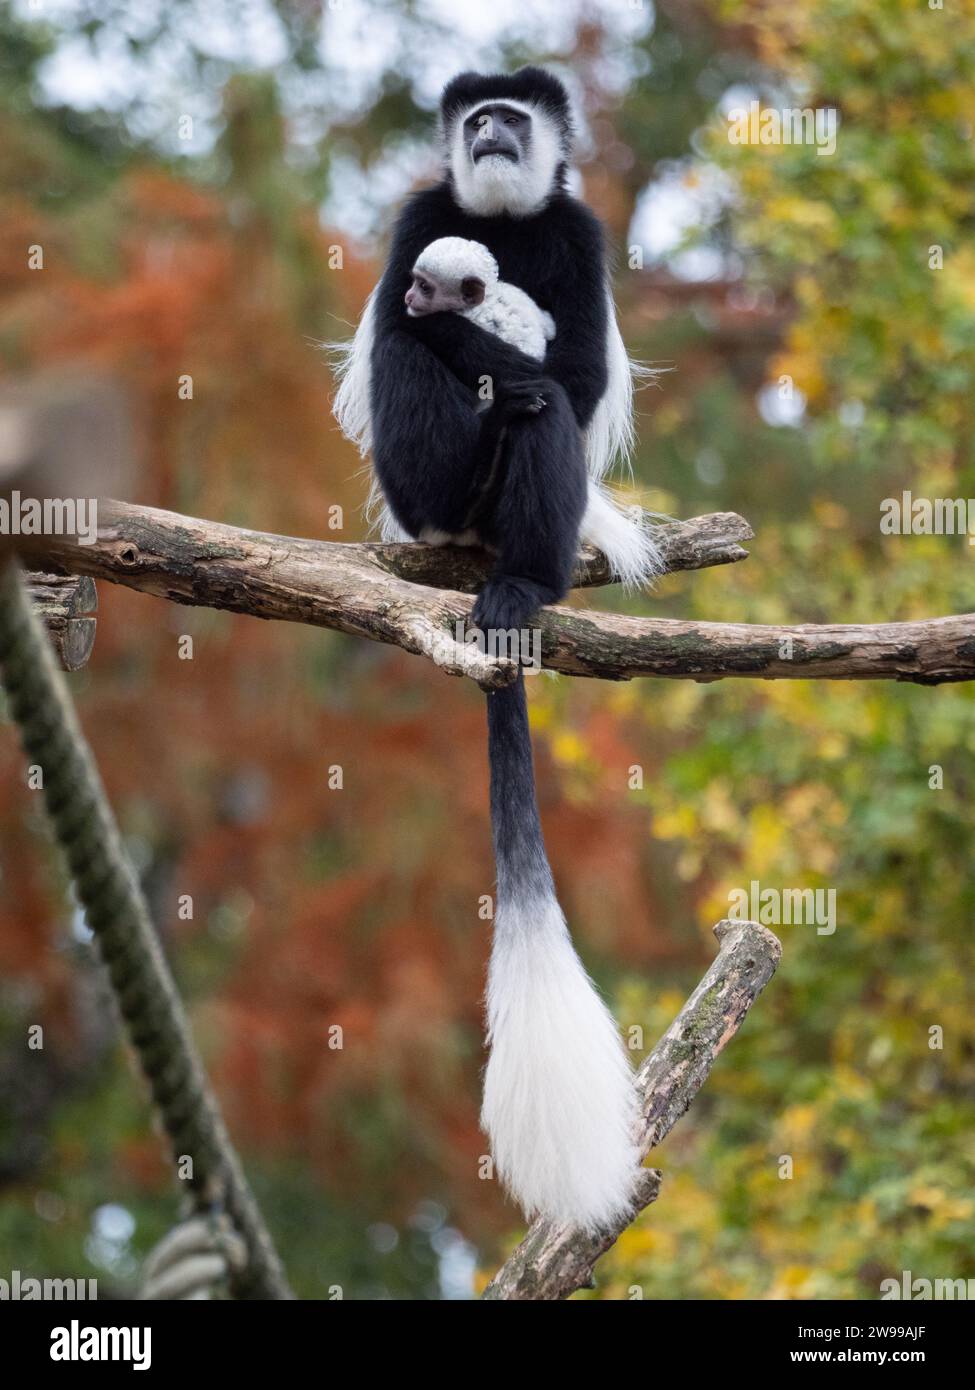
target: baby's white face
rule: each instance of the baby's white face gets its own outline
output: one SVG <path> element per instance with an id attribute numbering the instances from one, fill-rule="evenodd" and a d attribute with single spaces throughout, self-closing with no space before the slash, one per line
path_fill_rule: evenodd
<path id="1" fill-rule="evenodd" d="M 482 302 L 485 294 L 485 282 L 476 276 L 465 277 L 459 281 L 438 276 L 414 267 L 412 282 L 404 297 L 408 316 L 415 317 L 440 312 L 466 312 Z"/>

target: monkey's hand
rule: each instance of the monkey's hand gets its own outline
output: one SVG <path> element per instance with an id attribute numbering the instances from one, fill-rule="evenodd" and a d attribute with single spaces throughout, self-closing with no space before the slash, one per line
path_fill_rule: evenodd
<path id="1" fill-rule="evenodd" d="M 518 418 L 536 416 L 544 410 L 548 402 L 554 383 L 548 378 L 542 376 L 500 383 L 496 386 L 494 394 L 494 408 L 501 420 L 507 423 Z"/>

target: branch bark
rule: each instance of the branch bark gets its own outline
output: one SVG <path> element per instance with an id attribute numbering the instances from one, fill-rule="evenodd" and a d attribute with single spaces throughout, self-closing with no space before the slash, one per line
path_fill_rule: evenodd
<path id="1" fill-rule="evenodd" d="M 455 639 L 470 614 L 470 600 L 460 588 L 429 587 L 447 582 L 471 591 L 488 570 L 490 559 L 476 553 L 427 547 L 335 543 L 269 535 L 119 502 L 102 505 L 97 543 L 83 547 L 65 537 L 41 537 L 29 553 L 28 563 L 102 578 L 179 602 L 331 628 L 397 646 L 428 657 L 449 674 L 470 676 L 487 689 L 507 685 L 515 676 L 515 660 L 502 649 L 496 655 Z M 928 684 L 975 679 L 975 614 L 875 625 L 763 626 L 638 617 L 551 606 L 537 617 L 543 666 L 566 674 L 620 680 L 644 675 L 710 681 L 724 677 L 776 679 L 891 679 Z M 745 558 L 740 542 L 751 535 L 747 523 L 732 513 L 662 526 L 660 536 L 670 569 L 693 568 Z M 605 563 L 590 553 L 580 558 L 578 584 L 605 583 Z"/>
<path id="2" fill-rule="evenodd" d="M 713 929 L 720 945 L 718 955 L 665 1034 L 639 1068 L 634 1082 L 640 1097 L 639 1147 L 644 1158 L 659 1144 L 690 1105 L 707 1078 L 718 1055 L 740 1027 L 750 1007 L 773 975 L 781 956 L 781 943 L 769 930 L 755 923 L 724 920 Z M 632 1214 L 613 1227 L 595 1236 L 538 1220 L 486 1288 L 483 1297 L 489 1300 L 560 1300 L 593 1283 L 593 1266 L 644 1208 L 658 1198 L 662 1177 L 657 1169 L 643 1169 Z"/>

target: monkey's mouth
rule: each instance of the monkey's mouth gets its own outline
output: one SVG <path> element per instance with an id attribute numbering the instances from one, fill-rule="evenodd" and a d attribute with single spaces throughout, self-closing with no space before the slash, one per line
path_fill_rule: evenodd
<path id="1" fill-rule="evenodd" d="M 484 159 L 499 159 L 516 164 L 519 162 L 518 155 L 514 152 L 509 150 L 487 149 L 475 150 L 472 153 L 472 158 L 475 165 Z"/>

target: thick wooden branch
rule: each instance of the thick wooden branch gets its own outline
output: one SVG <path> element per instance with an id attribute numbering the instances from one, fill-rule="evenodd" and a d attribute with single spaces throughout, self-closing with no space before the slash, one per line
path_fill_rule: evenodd
<path id="1" fill-rule="evenodd" d="M 717 957 L 668 1030 L 638 1070 L 634 1082 L 640 1097 L 639 1147 L 644 1158 L 658 1145 L 688 1108 L 709 1074 L 716 1058 L 738 1030 L 752 1004 L 773 975 L 781 955 L 781 944 L 769 930 L 755 923 L 724 920 L 713 929 L 720 945 Z M 659 1170 L 644 1169 L 631 1215 L 595 1237 L 543 1221 L 537 1221 L 485 1290 L 483 1297 L 490 1300 L 560 1300 L 593 1283 L 593 1266 L 641 1211 L 658 1197 L 661 1181 Z"/>
<path id="2" fill-rule="evenodd" d="M 888 679 L 931 685 L 975 679 L 975 613 L 901 623 L 774 626 L 641 618 L 553 607 L 545 610 L 541 620 L 543 666 L 568 674 L 620 680 L 641 676 L 693 679 L 703 683 L 726 677 L 773 679 Z"/>
<path id="3" fill-rule="evenodd" d="M 93 581 L 89 576 L 63 575 L 34 572 L 24 576 L 28 591 L 45 625 L 60 666 L 67 671 L 77 671 L 87 663 L 93 648 L 96 631 L 97 590 Z"/>
<path id="4" fill-rule="evenodd" d="M 428 657 L 449 674 L 469 675 L 487 689 L 501 687 L 514 679 L 515 663 L 507 654 L 493 655 L 456 640 L 470 614 L 470 599 L 456 588 L 429 587 L 437 574 L 469 589 L 486 573 L 487 557 L 414 545 L 390 546 L 328 542 L 269 535 L 124 503 L 102 503 L 97 543 L 82 547 L 67 537 L 41 537 L 26 559 L 31 566 L 89 574 L 179 602 L 330 628 L 398 646 Z M 543 666 L 566 674 L 621 680 L 648 675 L 709 681 L 725 677 L 776 679 L 891 679 L 929 684 L 975 679 L 975 613 L 907 623 L 773 627 L 630 616 L 552 606 L 538 616 Z M 751 534 L 741 517 L 719 514 L 665 527 L 662 538 L 671 569 L 726 563 L 744 557 L 740 541 Z M 577 577 L 580 583 L 605 582 L 603 562 L 583 557 Z"/>

